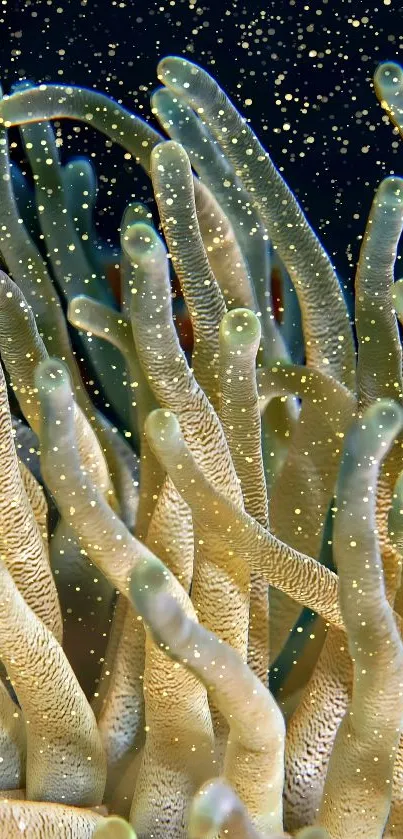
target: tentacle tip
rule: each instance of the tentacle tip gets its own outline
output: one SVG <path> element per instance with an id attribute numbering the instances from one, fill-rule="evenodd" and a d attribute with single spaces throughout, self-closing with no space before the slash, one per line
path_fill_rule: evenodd
<path id="1" fill-rule="evenodd" d="M 147 437 L 152 446 L 160 448 L 168 446 L 180 437 L 180 426 L 175 414 L 170 411 L 163 409 L 157 409 L 149 413 L 145 423 L 145 432 Z"/>
<path id="2" fill-rule="evenodd" d="M 171 86 L 175 86 L 188 88 L 189 84 L 188 77 L 197 75 L 200 71 L 199 67 L 188 60 L 179 56 L 167 56 L 160 61 L 157 67 L 157 77 L 162 83 Z"/>
<path id="3" fill-rule="evenodd" d="M 67 312 L 67 317 L 69 321 L 73 320 L 75 316 L 79 315 L 81 311 L 80 307 L 84 306 L 87 300 L 90 299 L 85 295 L 81 294 L 75 296 L 70 300 L 68 301 Z"/>
<path id="4" fill-rule="evenodd" d="M 240 808 L 240 803 L 231 787 L 223 779 L 218 778 L 203 785 L 193 800 L 190 810 L 189 817 L 188 833 L 190 839 L 209 839 L 213 837 L 235 810 Z"/>
<path id="5" fill-rule="evenodd" d="M 34 375 L 35 384 L 39 393 L 46 397 L 57 393 L 58 397 L 64 391 L 70 395 L 71 391 L 69 378 L 67 370 L 63 362 L 55 358 L 48 358 L 39 363 L 35 370 Z"/>
<path id="6" fill-rule="evenodd" d="M 129 594 L 134 607 L 150 629 L 156 642 L 174 648 L 181 636 L 184 624 L 184 617 L 178 602 L 169 594 L 167 587 L 170 577 L 169 570 L 155 557 L 151 557 L 141 561 L 132 573 L 129 585 Z"/>
<path id="7" fill-rule="evenodd" d="M 190 166 L 188 154 L 183 146 L 175 140 L 169 139 L 159 143 L 152 149 L 151 156 L 151 164 L 152 172 L 155 172 L 155 166 L 159 172 L 164 170 L 170 166 L 175 166 L 182 161 L 186 162 Z"/>
<path id="8" fill-rule="evenodd" d="M 93 839 L 136 839 L 136 833 L 129 823 L 117 816 L 109 816 L 98 825 L 97 826 L 93 834 Z"/>
<path id="9" fill-rule="evenodd" d="M 382 202 L 392 207 L 401 206 L 403 203 L 403 179 L 394 175 L 391 175 L 383 179 L 379 187 L 379 196 Z"/>
<path id="10" fill-rule="evenodd" d="M 386 430 L 396 428 L 396 432 L 397 434 L 403 422 L 403 410 L 399 404 L 392 399 L 381 399 L 367 409 L 365 416 L 366 418 L 366 424 L 373 422 L 381 429 Z"/>
<path id="11" fill-rule="evenodd" d="M 128 225 L 124 231 L 122 237 L 122 246 L 129 259 L 133 262 L 141 262 L 148 259 L 153 256 L 154 252 L 162 248 L 162 243 L 157 233 L 147 221 L 139 220 Z"/>
<path id="12" fill-rule="evenodd" d="M 242 308 L 237 308 L 226 313 L 223 318 L 220 327 L 220 333 L 221 337 L 229 347 L 236 349 L 256 344 L 259 345 L 261 334 L 261 328 L 259 320 L 255 313 L 248 309 Z"/>
<path id="13" fill-rule="evenodd" d="M 164 590 L 168 576 L 167 570 L 161 561 L 156 557 L 151 556 L 141 560 L 132 572 L 130 579 L 129 587 L 130 597 L 142 615 L 144 612 L 144 601 L 148 599 L 150 595 L 155 595 Z"/>
<path id="14" fill-rule="evenodd" d="M 391 94 L 398 92 L 403 84 L 403 67 L 396 62 L 385 61 L 379 64 L 375 71 L 374 78 L 374 84 L 384 95 Z"/>

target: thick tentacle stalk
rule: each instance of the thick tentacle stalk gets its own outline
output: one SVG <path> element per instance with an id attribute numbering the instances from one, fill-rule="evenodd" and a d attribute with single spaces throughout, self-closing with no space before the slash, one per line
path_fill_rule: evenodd
<path id="1" fill-rule="evenodd" d="M 334 538 L 335 554 L 340 576 L 340 603 L 346 627 L 350 653 L 353 660 L 353 690 L 350 705 L 338 730 L 331 756 L 318 820 L 328 831 L 332 839 L 340 839 L 353 830 L 355 836 L 379 837 L 382 833 L 389 811 L 391 796 L 391 778 L 402 723 L 403 707 L 401 676 L 403 665 L 403 645 L 395 623 L 392 610 L 386 598 L 375 524 L 375 491 L 380 463 L 403 426 L 403 412 L 393 403 L 382 401 L 372 406 L 353 425 L 347 437 L 338 483 Z"/>
<path id="2" fill-rule="evenodd" d="M 164 566 L 160 562 L 147 560 L 134 571 L 131 581 L 132 598 L 160 646 L 175 660 L 181 662 L 202 681 L 214 696 L 214 702 L 228 722 L 230 727 L 224 762 L 224 775 L 246 805 L 253 821 L 263 832 L 282 830 L 283 757 L 285 729 L 282 715 L 271 695 L 234 650 L 185 615 L 178 604 L 166 591 Z M 155 414 L 148 422 L 156 422 Z M 234 681 L 237 685 L 237 692 L 233 691 Z"/>
<path id="3" fill-rule="evenodd" d="M 216 82 L 204 70 L 187 60 L 174 57 L 162 59 L 158 67 L 159 80 L 195 110 L 224 150 L 238 175 L 250 193 L 252 200 L 268 229 L 270 237 L 289 273 L 299 297 L 302 312 L 308 363 L 333 375 L 348 386 L 353 387 L 355 366 L 353 341 L 346 308 L 338 280 L 327 256 L 309 225 L 299 205 L 254 134 Z M 326 300 L 322 297 L 326 287 Z"/>

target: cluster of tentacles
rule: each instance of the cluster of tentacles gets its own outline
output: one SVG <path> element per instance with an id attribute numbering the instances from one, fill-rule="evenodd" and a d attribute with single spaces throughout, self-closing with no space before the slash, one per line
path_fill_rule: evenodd
<path id="1" fill-rule="evenodd" d="M 0 444 L 0 837 L 198 839 L 219 836 L 252 839 L 286 836 L 377 839 L 403 837 L 403 589 L 401 577 L 403 548 L 403 400 L 402 355 L 397 318 L 403 313 L 403 291 L 393 272 L 403 221 L 403 178 L 387 177 L 377 189 L 362 245 L 355 284 L 355 333 L 335 270 L 270 157 L 213 79 L 187 59 L 168 57 L 158 67 L 162 87 L 152 96 L 153 111 L 170 140 L 105 95 L 73 87 L 20 85 L 0 102 L 0 249 L 7 272 L 0 275 Z M 85 158 L 61 165 L 51 121 L 66 117 L 86 121 L 123 147 L 150 174 L 162 228 L 160 236 L 146 207 L 130 203 L 121 221 L 121 251 L 107 254 L 92 225 L 96 192 L 93 169 Z M 403 121 L 403 69 L 384 63 L 374 76 L 377 95 L 399 129 Z M 180 344 L 173 311 L 170 265 L 181 286 L 194 333 L 191 366 Z M 8 127 L 19 125 L 34 184 L 34 196 L 21 170 L 9 163 Z M 104 277 L 106 262 L 119 262 L 122 307 L 117 306 Z M 127 430 L 125 437 L 95 408 L 91 396 L 100 394 Z M 273 261 L 281 280 L 280 318 L 275 319 L 270 280 Z M 285 649 L 295 652 L 295 663 L 272 694 Z M 137 441 L 140 464 L 126 438 Z"/>

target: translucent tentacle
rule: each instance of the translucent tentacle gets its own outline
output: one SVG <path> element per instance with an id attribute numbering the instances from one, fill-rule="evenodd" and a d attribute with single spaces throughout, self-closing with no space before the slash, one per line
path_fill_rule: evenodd
<path id="1" fill-rule="evenodd" d="M 141 363 L 156 397 L 162 406 L 177 411 L 183 425 L 184 433 L 197 461 L 214 486 L 218 487 L 227 496 L 242 505 L 242 495 L 220 422 L 204 393 L 197 384 L 179 344 L 172 317 L 171 297 L 165 248 L 149 225 L 137 224 L 131 227 L 130 251 L 132 263 L 136 265 L 137 277 L 136 293 L 132 295 L 132 309 L 131 314 L 134 338 Z M 218 561 L 213 563 L 208 533 L 204 533 L 201 541 L 195 531 L 195 547 L 197 554 L 192 585 L 192 597 L 200 620 L 246 656 L 249 597 L 249 571 L 235 556 L 230 560 L 226 552 L 221 551 Z M 216 592 L 219 588 L 226 593 L 226 602 L 217 603 Z M 154 298 L 159 302 L 155 307 Z"/>
<path id="2" fill-rule="evenodd" d="M 296 365 L 285 365 L 280 363 L 268 370 L 262 369 L 257 371 L 258 390 L 261 402 L 271 396 L 293 394 L 303 400 L 299 419 L 296 425 L 284 467 L 274 486 L 270 507 L 271 524 L 276 535 L 297 549 L 316 557 L 319 553 L 327 511 L 333 494 L 342 448 L 341 442 L 355 409 L 355 400 L 351 393 L 335 380 L 316 370 Z M 305 524 L 301 530 L 301 521 Z"/>
<path id="3" fill-rule="evenodd" d="M 20 127 L 25 148 L 34 176 L 36 202 L 40 224 L 48 254 L 57 285 L 67 300 L 81 293 L 85 293 L 106 303 L 113 304 L 114 300 L 109 284 L 96 274 L 88 261 L 72 219 L 65 193 L 61 166 L 52 126 L 45 122 Z M 121 358 L 115 350 L 96 339 L 92 339 L 84 333 L 80 337 L 80 342 L 102 386 L 106 401 L 110 403 L 122 422 L 128 422 L 127 401 L 127 392 L 124 384 L 125 373 Z"/>
<path id="4" fill-rule="evenodd" d="M 144 498 L 143 528 L 148 543 L 166 562 L 168 566 L 181 582 L 185 589 L 189 590 L 193 567 L 193 530 L 190 512 L 178 494 L 170 481 L 162 481 L 163 472 L 157 460 L 149 447 L 144 431 L 144 422 L 146 415 L 158 404 L 145 375 L 147 371 L 140 370 L 146 397 L 143 401 L 141 416 L 142 486 L 147 494 Z M 158 241 L 157 234 L 148 224 L 140 223 L 122 228 L 122 247 L 130 266 L 127 277 L 131 286 L 127 289 L 128 307 L 131 302 L 130 298 L 139 291 L 139 280 L 144 269 L 147 275 L 143 278 L 147 281 L 149 272 L 153 272 L 154 266 L 144 267 L 141 256 L 137 251 L 135 241 L 136 231 L 142 235 Z M 161 268 L 164 278 L 167 268 L 164 253 Z M 152 296 L 148 303 L 146 311 L 154 307 Z M 166 283 L 165 291 L 169 301 L 171 296 Z M 158 496 L 159 485 L 163 486 Z"/>
<path id="5" fill-rule="evenodd" d="M 107 640 L 107 632 L 113 609 L 114 591 L 106 577 L 89 561 L 69 524 L 62 518 L 59 521 L 50 541 L 50 557 L 52 570 L 56 584 L 63 616 L 63 649 L 88 699 L 92 699 L 100 674 L 101 664 L 105 651 Z"/>
<path id="6" fill-rule="evenodd" d="M 163 802 L 169 817 L 169 826 L 172 836 L 183 836 L 185 814 L 188 798 L 211 771 L 212 743 L 212 728 L 205 691 L 190 674 L 172 667 L 149 638 L 146 642 L 146 659 L 144 679 L 144 690 L 147 697 L 146 714 L 147 736 L 136 786 L 131 817 L 140 836 L 147 835 L 151 828 L 156 837 L 163 837 L 168 827 L 161 815 Z M 72 418 L 73 404 L 67 375 L 58 361 L 47 361 L 37 372 L 36 380 L 46 421 L 42 425 L 41 448 L 44 474 L 63 515 L 72 526 L 91 560 L 95 562 L 118 589 L 126 596 L 131 573 L 141 559 L 155 558 L 148 548 L 135 539 L 107 505 L 86 473 L 82 469 L 78 458 Z M 186 594 L 174 577 L 170 576 L 170 590 L 178 599 L 187 613 L 194 616 L 194 611 Z M 154 787 L 158 777 L 158 793 L 150 802 L 149 789 Z"/>
<path id="7" fill-rule="evenodd" d="M 99 241 L 94 222 L 93 216 L 97 195 L 97 186 L 95 170 L 90 160 L 85 157 L 78 157 L 69 160 L 62 169 L 62 175 L 65 197 L 83 250 L 87 260 L 94 274 L 102 277 L 104 272 L 105 248 Z"/>
<path id="8" fill-rule="evenodd" d="M 342 627 L 342 620 L 337 601 L 338 584 L 336 575 L 310 557 L 304 555 L 284 544 L 216 490 L 196 463 L 181 434 L 178 421 L 170 412 L 158 411 L 162 433 L 155 433 L 156 422 L 151 426 L 147 423 L 146 427 L 149 438 L 155 452 L 183 497 L 191 508 L 194 520 L 204 535 L 210 533 L 210 539 L 215 541 L 215 546 L 212 550 L 212 558 L 223 552 L 232 559 L 239 557 L 257 571 L 268 583 L 281 589 L 303 605 L 316 611 L 332 624 Z"/>
<path id="9" fill-rule="evenodd" d="M 24 148 L 33 173 L 37 212 L 41 228 L 57 280 L 68 298 L 83 292 L 83 282 L 87 293 L 107 302 L 113 302 L 110 290 L 106 284 L 102 286 L 87 261 L 70 214 L 65 193 L 61 166 L 53 128 L 47 121 L 37 124 L 21 126 L 20 131 L 24 144 Z"/>
<path id="10" fill-rule="evenodd" d="M 153 146 L 161 140 L 161 136 L 151 126 L 107 96 L 97 91 L 72 86 L 54 85 L 41 85 L 41 86 L 14 93 L 8 97 L 4 97 L 0 106 L 0 116 L 6 127 L 34 122 L 65 118 L 80 120 L 86 122 L 109 137 L 113 141 L 127 149 L 144 168 L 148 169 L 150 152 Z"/>
<path id="11" fill-rule="evenodd" d="M 377 68 L 374 75 L 374 83 L 375 91 L 382 107 L 386 110 L 389 117 L 403 137 L 403 70 L 402 66 L 395 62 L 383 62 Z"/>
<path id="12" fill-rule="evenodd" d="M 358 350 L 357 382 L 360 405 L 364 408 L 380 398 L 403 400 L 402 353 L 394 305 L 396 298 L 394 282 L 394 267 L 397 249 L 403 226 L 403 178 L 389 177 L 382 181 L 375 194 L 360 253 L 356 278 L 356 326 L 359 345 Z M 387 534 L 387 517 L 393 489 L 393 473 L 396 467 L 389 478 L 387 468 L 378 483 L 377 518 L 387 594 L 392 604 L 400 581 L 400 558 L 390 544 Z M 401 461 L 393 453 L 390 458 L 398 461 L 397 469 Z"/>
<path id="13" fill-rule="evenodd" d="M 250 197 L 225 156 L 221 154 L 218 146 L 207 127 L 181 97 L 172 95 L 166 88 L 160 88 L 153 94 L 151 102 L 153 111 L 170 137 L 183 145 L 189 155 L 192 165 L 224 211 L 232 227 L 248 267 L 249 277 L 245 277 L 240 290 L 234 288 L 235 301 L 233 305 L 254 308 L 255 291 L 265 326 L 266 316 L 272 314 L 270 294 L 268 286 L 269 268 L 268 248 L 264 229 L 253 205 Z"/>
<path id="14" fill-rule="evenodd" d="M 131 344 L 128 360 L 132 383 L 138 383 L 135 394 L 136 398 L 135 405 L 140 442 L 141 470 L 140 500 L 138 514 L 136 522 L 136 534 L 139 538 L 146 539 L 150 523 L 159 494 L 164 482 L 164 475 L 159 464 L 149 447 L 144 432 L 144 422 L 148 413 L 157 407 L 158 403 L 148 381 L 144 371 L 139 361 L 131 329 L 130 328 Z M 134 203 L 127 206 L 121 223 L 121 250 L 122 294 L 123 310 L 127 318 L 130 318 L 131 297 L 136 288 L 136 269 L 132 263 L 130 253 L 130 245 L 132 225 L 137 220 L 147 224 L 151 223 L 144 205 Z"/>
<path id="15" fill-rule="evenodd" d="M 357 335 L 359 344 L 357 372 L 357 387 L 360 403 L 364 409 L 378 398 L 403 399 L 402 362 L 402 351 L 393 304 L 394 290 L 394 266 L 397 248 L 403 227 L 403 179 L 393 176 L 383 180 L 375 193 L 362 245 L 357 269 L 355 306 Z"/>
<path id="16" fill-rule="evenodd" d="M 218 364 L 217 350 L 219 325 L 226 310 L 225 302 L 209 264 L 200 233 L 195 205 L 193 181 L 190 163 L 185 150 L 177 143 L 170 141 L 157 146 L 153 151 L 151 157 L 151 172 L 154 190 L 165 235 L 176 273 L 180 281 L 185 300 L 192 320 L 194 343 L 192 358 L 196 379 L 214 406 L 217 406 L 217 379 L 215 375 Z"/>
<path id="17" fill-rule="evenodd" d="M 145 736 L 143 681 L 145 657 L 144 646 L 145 642 L 144 629 L 134 610 L 128 605 L 119 640 L 119 644 L 109 665 L 111 671 L 108 691 L 98 717 L 98 726 L 106 754 L 108 771 L 104 801 L 110 809 L 128 817 L 137 773 L 140 763 L 139 758 Z"/>
<path id="18" fill-rule="evenodd" d="M 39 401 L 34 382 L 34 368 L 48 357 L 47 351 L 37 329 L 33 313 L 17 285 L 4 273 L 0 271 L 0 347 L 3 360 L 10 376 L 12 386 L 24 415 L 35 432 L 39 435 L 40 423 Z M 103 452 L 91 427 L 80 409 L 76 405 L 75 414 L 80 450 L 83 460 L 91 471 L 100 488 L 107 492 L 110 485 L 110 480 Z"/>
<path id="19" fill-rule="evenodd" d="M 271 239 L 289 273 L 299 297 L 303 318 L 308 364 L 329 373 L 353 389 L 355 364 L 353 339 L 347 311 L 337 277 L 326 254 L 309 225 L 295 198 L 252 131 L 214 80 L 201 68 L 182 58 L 169 57 L 162 60 L 158 67 L 158 77 L 173 93 L 177 94 L 198 113 L 222 147 L 250 194 L 253 202 L 267 228 Z"/>
<path id="20" fill-rule="evenodd" d="M 12 189 L 7 134 L 4 130 L 0 130 L 0 250 L 9 271 L 20 286 L 23 293 L 34 309 L 40 334 L 47 345 L 52 347 L 51 351 L 69 363 L 75 383 L 82 385 L 79 373 L 73 357 L 62 308 L 56 291 L 54 287 L 45 262 L 22 222 Z"/>
<path id="21" fill-rule="evenodd" d="M 259 395 L 262 405 L 270 397 L 292 394 L 302 399 L 302 407 L 292 435 L 285 463 L 273 487 L 270 505 L 270 516 L 271 528 L 277 537 L 297 550 L 314 557 L 319 558 L 327 512 L 333 495 L 342 448 L 342 439 L 356 407 L 354 397 L 345 387 L 332 378 L 316 370 L 307 367 L 278 363 L 269 369 L 260 369 L 257 373 Z M 276 658 L 298 617 L 299 607 L 291 603 L 282 592 L 270 591 L 271 609 L 272 656 Z"/>
<path id="22" fill-rule="evenodd" d="M 247 267 L 231 226 L 222 209 L 204 182 L 198 181 L 195 190 L 195 203 L 198 222 L 207 257 L 214 275 L 219 285 L 228 307 L 243 306 L 254 309 L 257 305 L 249 279 Z"/>
<path id="23" fill-rule="evenodd" d="M 5 381 L 3 371 L 0 365 L 0 476 L 1 482 L 0 505 L 0 547 L 1 557 L 19 590 L 30 607 L 61 643 L 62 635 L 62 618 L 55 583 L 50 569 L 47 548 L 36 520 L 21 478 L 18 459 L 15 449 Z"/>
<path id="24" fill-rule="evenodd" d="M 136 835 L 130 824 L 123 819 L 117 816 L 110 816 L 100 822 L 94 831 L 92 839 L 136 839 Z"/>
<path id="25" fill-rule="evenodd" d="M 337 496 L 337 510 L 334 527 L 334 550 L 340 577 L 340 602 L 347 632 L 350 653 L 354 663 L 352 700 L 338 731 L 330 760 L 318 822 L 336 839 L 352 832 L 354 836 L 380 837 L 390 808 L 393 765 L 398 744 L 403 710 L 401 675 L 403 664 L 403 647 L 385 591 L 375 523 L 375 491 L 380 463 L 403 426 L 403 413 L 394 402 L 380 401 L 367 410 L 361 419 L 355 422 L 347 437 L 339 478 Z M 362 507 L 364 498 L 368 498 L 364 516 Z"/>
<path id="26" fill-rule="evenodd" d="M 94 410 L 83 385 L 80 373 L 72 351 L 67 329 L 60 302 L 50 276 L 45 262 L 36 246 L 31 239 L 21 220 L 11 187 L 10 167 L 6 132 L 1 132 L 4 136 L 0 145 L 0 185 L 1 191 L 0 212 L 0 248 L 9 270 L 22 288 L 23 294 L 32 306 L 40 335 L 48 349 L 67 363 L 72 377 L 79 404 L 91 421 L 95 421 Z M 2 296 L 2 307 L 6 303 Z M 1 278 L 2 285 L 4 277 L 2 273 Z"/>
<path id="27" fill-rule="evenodd" d="M 243 494 L 245 510 L 264 527 L 268 527 L 268 505 L 261 446 L 260 415 L 255 366 L 261 333 L 259 319 L 248 309 L 235 309 L 225 315 L 220 326 L 220 380 L 221 402 L 220 417 Z M 267 583 L 257 574 L 252 573 L 248 647 L 248 662 L 252 669 L 266 685 L 269 663 L 269 624 Z"/>
<path id="28" fill-rule="evenodd" d="M 260 839 L 261 835 L 256 829 L 250 819 L 246 808 L 229 784 L 223 779 L 217 779 L 204 784 L 192 801 L 189 817 L 189 839 L 212 839 L 218 834 L 231 835 L 232 839 Z"/>
<path id="29" fill-rule="evenodd" d="M 26 719 L 30 722 L 27 728 L 27 774 L 26 785 L 28 798 L 44 801 L 59 800 L 61 796 L 67 803 L 83 805 L 101 804 L 105 783 L 105 761 L 94 716 L 58 642 L 26 604 L 5 567 L 1 563 L 0 656 L 6 666 Z"/>
<path id="30" fill-rule="evenodd" d="M 182 663 L 202 681 L 214 696 L 214 702 L 228 722 L 230 728 L 224 763 L 224 776 L 244 802 L 255 825 L 264 832 L 282 831 L 283 754 L 284 750 L 285 727 L 282 715 L 272 696 L 234 650 L 200 625 L 188 618 L 179 605 L 166 591 L 165 580 L 166 571 L 159 561 L 153 560 L 139 565 L 132 575 L 131 590 L 134 601 L 160 646 L 175 660 Z"/>

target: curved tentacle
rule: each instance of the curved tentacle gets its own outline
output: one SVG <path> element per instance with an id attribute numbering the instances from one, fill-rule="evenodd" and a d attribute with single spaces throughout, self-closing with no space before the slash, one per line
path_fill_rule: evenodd
<path id="1" fill-rule="evenodd" d="M 211 771 L 212 749 L 212 727 L 205 689 L 183 669 L 178 670 L 169 664 L 149 637 L 146 641 L 146 657 L 143 687 L 147 696 L 146 715 L 147 735 L 136 785 L 131 818 L 140 836 L 147 835 L 149 830 L 162 839 L 168 826 L 161 817 L 162 803 L 169 801 L 169 829 L 173 836 L 183 836 L 187 800 Z M 81 465 L 78 455 L 73 418 L 74 407 L 68 377 L 60 362 L 49 360 L 37 370 L 36 378 L 44 419 L 41 428 L 41 445 L 43 472 L 64 517 L 71 525 L 89 557 L 104 573 L 121 594 L 127 597 L 131 573 L 141 560 L 155 558 L 150 550 L 135 538 L 106 503 Z M 194 616 L 192 605 L 187 595 L 174 576 L 169 575 L 170 590 L 188 614 Z M 150 787 L 156 790 L 153 799 L 149 797 Z M 133 730 L 133 744 L 137 732 Z"/>
<path id="2" fill-rule="evenodd" d="M 283 717 L 271 694 L 232 648 L 185 615 L 178 603 L 167 593 L 165 580 L 167 571 L 159 560 L 146 560 L 136 568 L 131 577 L 131 593 L 136 606 L 158 643 L 169 656 L 182 664 L 199 678 L 214 696 L 214 701 L 220 711 L 226 718 L 230 727 L 224 762 L 224 775 L 247 807 L 253 823 L 263 832 L 282 831 L 283 754 L 284 750 L 285 728 Z M 155 422 L 155 415 L 151 415 L 147 423 Z"/>
<path id="3" fill-rule="evenodd" d="M 196 111 L 224 150 L 238 175 L 249 191 L 253 202 L 267 228 L 271 239 L 289 273 L 300 300 L 306 343 L 308 364 L 329 373 L 352 389 L 354 384 L 355 361 L 353 339 L 346 306 L 337 277 L 326 254 L 309 225 L 295 198 L 248 125 L 240 116 L 228 98 L 206 71 L 185 59 L 177 57 L 167 57 L 158 64 L 158 79 Z"/>
<path id="4" fill-rule="evenodd" d="M 255 366 L 261 333 L 259 319 L 248 309 L 234 309 L 226 314 L 221 322 L 219 337 L 219 377 L 221 397 L 220 417 L 243 494 L 245 510 L 264 527 L 268 527 L 268 504 L 261 445 L 260 415 Z M 251 595 L 249 615 L 248 659 L 250 667 L 266 685 L 269 665 L 269 605 L 267 584 L 259 575 L 251 572 Z"/>
<path id="5" fill-rule="evenodd" d="M 380 463 L 403 426 L 403 411 L 394 403 L 383 400 L 370 407 L 353 425 L 347 437 L 339 477 L 337 495 L 337 510 L 334 527 L 334 550 L 340 577 L 340 603 L 346 627 L 350 654 L 353 660 L 353 690 L 350 705 L 338 730 L 330 759 L 318 821 L 336 839 L 354 831 L 355 836 L 379 837 L 383 831 L 389 810 L 392 790 L 390 782 L 400 733 L 403 710 L 401 675 L 403 664 L 403 646 L 385 591 L 375 523 L 375 492 Z M 367 499 L 364 516 L 362 509 L 363 499 Z"/>
<path id="6" fill-rule="evenodd" d="M 155 426 L 146 425 L 148 436 L 155 452 L 183 497 L 191 508 L 194 520 L 204 535 L 208 532 L 217 545 L 212 551 L 212 559 L 223 552 L 230 558 L 237 557 L 251 566 L 270 584 L 284 591 L 301 604 L 311 608 L 335 626 L 342 627 L 342 620 L 337 601 L 338 584 L 336 575 L 310 557 L 296 551 L 280 541 L 213 487 L 193 457 L 181 434 L 178 421 L 172 413 L 159 411 L 163 433 L 159 434 L 154 431 Z"/>

